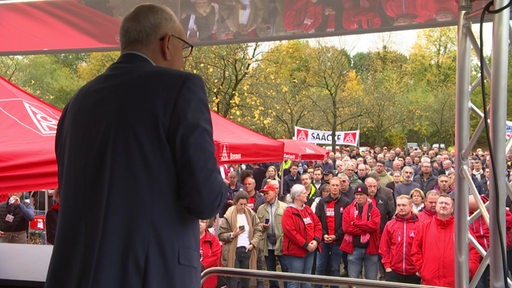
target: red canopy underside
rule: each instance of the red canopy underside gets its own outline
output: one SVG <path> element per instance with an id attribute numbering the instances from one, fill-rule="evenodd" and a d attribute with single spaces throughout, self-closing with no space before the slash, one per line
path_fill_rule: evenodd
<path id="1" fill-rule="evenodd" d="M 54 150 L 55 136 L 58 120 L 61 114 L 60 110 L 29 94 L 0 76 L 0 194 L 4 193 L 19 192 L 54 188 L 58 186 L 57 176 L 57 167 Z M 253 131 L 225 118 L 214 112 L 211 113 L 213 128 L 213 135 L 217 157 L 219 164 L 230 163 L 246 163 L 279 162 L 283 160 L 283 143 Z"/>
<path id="2" fill-rule="evenodd" d="M 119 45 L 118 37 L 119 33 L 120 20 L 114 18 L 74 1 L 38 1 L 36 2 L 20 2 L 0 3 L 0 50 L 0 54 L 18 54 L 39 53 L 43 51 L 66 51 L 79 50 L 83 51 L 108 50 L 118 49 Z"/>
<path id="3" fill-rule="evenodd" d="M 55 134 L 58 121 L 61 111 L 22 90 L 0 76 L 0 194 L 53 188 L 57 187 L 57 168 L 54 151 Z"/>
<path id="4" fill-rule="evenodd" d="M 283 143 L 274 139 L 263 135 L 244 127 L 232 121 L 227 119 L 212 111 L 211 113 L 213 129 L 213 135 L 215 147 L 215 154 L 219 164 L 236 163 L 251 163 L 274 162 L 281 162 L 283 159 Z"/>
<path id="5" fill-rule="evenodd" d="M 315 144 L 303 141 L 288 139 L 279 139 L 279 141 L 284 142 L 284 158 L 294 160 L 323 160 L 329 152 L 325 149 Z"/>

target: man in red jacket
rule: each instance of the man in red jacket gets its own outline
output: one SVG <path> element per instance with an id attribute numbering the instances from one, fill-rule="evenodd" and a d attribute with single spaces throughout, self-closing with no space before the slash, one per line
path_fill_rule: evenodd
<path id="1" fill-rule="evenodd" d="M 424 207 L 417 215 L 420 223 L 429 222 L 433 219 L 436 214 L 436 204 L 440 194 L 436 191 L 434 190 L 430 190 L 432 191 L 428 191 L 425 197 L 424 203 Z"/>
<path id="2" fill-rule="evenodd" d="M 455 223 L 453 214 L 454 206 L 454 201 L 448 194 L 441 194 L 438 199 L 436 205 L 436 209 L 437 215 L 429 222 L 425 222 L 421 224 L 416 232 L 416 236 L 413 242 L 412 252 L 412 258 L 424 285 L 451 287 L 455 287 Z M 480 255 L 474 247 L 470 244 L 469 249 L 469 269 L 471 278 L 479 267 Z"/>
<path id="3" fill-rule="evenodd" d="M 372 201 L 368 199 L 368 189 L 365 184 L 361 184 L 354 190 L 355 200 L 345 210 L 342 217 L 342 227 L 345 234 L 340 249 L 348 254 L 348 273 L 350 278 L 359 278 L 364 264 L 364 279 L 377 280 L 378 268 L 378 249 L 380 238 L 380 213 L 377 207 L 374 207 Z"/>
<path id="4" fill-rule="evenodd" d="M 394 218 L 387 223 L 383 231 L 379 248 L 379 252 L 382 257 L 382 261 L 385 271 L 385 280 L 389 281 L 405 283 L 420 284 L 421 280 L 416 274 L 417 270 L 412 259 L 410 254 L 418 223 L 418 218 L 412 211 L 412 199 L 406 195 L 400 195 L 396 200 L 397 212 Z"/>

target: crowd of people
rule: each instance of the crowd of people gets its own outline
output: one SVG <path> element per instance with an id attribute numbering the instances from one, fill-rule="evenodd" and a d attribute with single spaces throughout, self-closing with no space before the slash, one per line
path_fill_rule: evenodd
<path id="1" fill-rule="evenodd" d="M 200 269 L 218 266 L 371 279 L 377 279 L 454 287 L 454 240 L 453 194 L 461 187 L 455 187 L 453 155 L 433 149 L 405 151 L 376 147 L 370 150 L 344 149 L 319 162 L 285 162 L 256 165 L 224 165 L 218 169 L 204 81 L 196 75 L 180 71 L 193 49 L 177 16 L 166 6 L 142 3 L 123 18 L 120 30 L 121 56 L 103 73 L 82 87 L 64 108 L 57 128 L 55 149 L 58 169 L 60 203 L 52 207 L 48 219 L 58 219 L 53 247 L 45 287 L 162 287 L 199 287 Z M 0 204 L 0 242 L 26 243 L 28 222 L 35 218 L 33 206 L 16 193 Z M 479 196 L 468 199 L 473 214 L 489 192 L 489 157 L 478 149 L 470 162 L 471 176 Z M 246 288 L 254 281 L 258 288 L 265 284 L 261 279 L 217 277 L 206 280 L 204 287 Z M 488 248 L 489 230 L 485 221 L 478 217 L 471 224 L 470 230 L 483 250 Z M 473 276 L 481 258 L 474 246 L 469 246 L 469 270 Z M 311 287 L 307 284 L 287 280 L 286 287 Z M 147 116 L 133 121 L 134 112 L 142 108 Z M 212 233 L 212 216 L 221 211 Z M 510 230 L 512 214 L 508 213 L 507 226 Z M 270 287 L 279 287 L 280 282 L 270 281 Z M 483 276 L 480 284 L 484 287 L 488 284 Z M 248 18 L 247 10 L 241 16 Z"/>
<path id="2" fill-rule="evenodd" d="M 376 147 L 362 152 L 358 148 L 342 149 L 320 161 L 270 163 L 255 165 L 223 165 L 220 169 L 225 178 L 227 198 L 224 211 L 218 215 L 218 236 L 222 247 L 218 254 L 218 266 L 366 279 L 451 287 L 455 287 L 455 221 L 454 217 L 455 169 L 453 153 L 436 149 L 413 149 L 403 152 L 400 148 L 392 149 Z M 479 198 L 472 195 L 468 198 L 471 213 L 478 209 L 478 200 L 487 202 L 489 194 L 489 154 L 478 148 L 470 159 L 470 174 Z M 489 228 L 481 216 L 470 223 L 469 231 L 485 252 L 489 247 Z M 468 247 L 468 266 L 471 278 L 475 274 L 483 257 L 471 243 Z M 202 287 L 249 287 L 249 279 L 227 279 L 219 276 L 218 282 Z M 512 227 L 512 214 L 507 210 L 507 249 L 511 251 L 510 231 Z M 489 267 L 478 281 L 477 287 L 489 287 Z M 312 284 L 284 281 L 285 287 L 311 287 Z M 269 288 L 279 287 L 279 281 L 270 281 Z M 257 279 L 253 284 L 263 288 L 263 281 Z M 507 157 L 507 165 L 511 165 L 512 157 Z M 202 241 L 202 246 L 210 245 Z"/>

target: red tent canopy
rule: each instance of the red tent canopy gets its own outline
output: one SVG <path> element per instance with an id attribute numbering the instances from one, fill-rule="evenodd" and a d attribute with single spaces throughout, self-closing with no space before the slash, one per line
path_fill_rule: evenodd
<path id="1" fill-rule="evenodd" d="M 215 153 L 219 164 L 234 163 L 251 163 L 274 162 L 281 162 L 283 159 L 283 148 L 284 144 L 281 142 L 258 133 L 242 126 L 232 121 L 227 119 L 212 111 L 211 114 L 213 129 L 213 135 L 215 147 Z"/>
<path id="2" fill-rule="evenodd" d="M 303 141 L 294 140 L 290 139 L 279 139 L 279 141 L 284 142 L 284 158 L 295 160 L 323 160 L 329 152 L 325 149 L 315 144 Z"/>
<path id="3" fill-rule="evenodd" d="M 22 90 L 0 76 L 0 194 L 54 188 L 58 186 L 57 175 L 57 168 L 54 150 L 55 135 L 58 121 L 61 111 Z M 211 113 L 216 156 L 220 164 L 229 163 L 251 163 L 283 161 L 283 143 L 255 132 L 225 118 L 214 112 Z"/>
<path id="4" fill-rule="evenodd" d="M 0 193 L 19 192 L 53 188 L 57 187 L 57 168 L 54 150 L 56 128 L 61 111 L 20 89 L 0 76 Z"/>
<path id="5" fill-rule="evenodd" d="M 119 32 L 120 20 L 104 14 L 96 10 L 75 1 L 42 1 L 20 2 L 0 2 L 0 48 L 0 54 L 17 54 L 40 53 L 44 51 L 71 51 L 75 50 L 86 51 L 101 51 L 119 49 Z"/>

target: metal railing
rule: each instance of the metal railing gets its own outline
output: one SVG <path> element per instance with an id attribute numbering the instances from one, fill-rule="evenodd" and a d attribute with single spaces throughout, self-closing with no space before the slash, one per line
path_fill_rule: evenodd
<path id="1" fill-rule="evenodd" d="M 201 275 L 201 282 L 212 276 L 223 276 L 254 279 L 261 280 L 274 280 L 279 282 L 281 286 L 285 281 L 290 282 L 300 282 L 314 284 L 326 285 L 344 287 L 370 288 L 381 287 L 394 288 L 399 287 L 403 288 L 434 287 L 438 286 L 431 286 L 382 281 L 330 276 L 314 275 L 293 273 L 255 270 L 233 268 L 215 267 L 204 270 Z"/>

